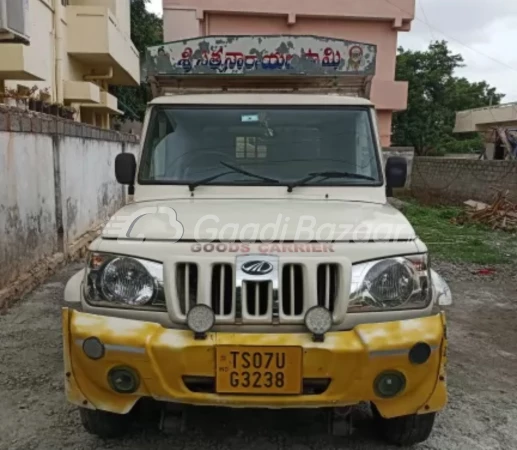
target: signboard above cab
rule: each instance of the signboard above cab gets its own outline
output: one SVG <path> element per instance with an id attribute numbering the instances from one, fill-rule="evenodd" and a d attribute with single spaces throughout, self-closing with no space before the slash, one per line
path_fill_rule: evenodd
<path id="1" fill-rule="evenodd" d="M 287 75 L 330 76 L 351 75 L 374 76 L 377 50 L 376 45 L 314 36 L 272 36 L 211 36 L 166 43 L 162 45 L 147 48 L 144 69 L 144 77 L 153 76 L 226 75 L 274 76 Z"/>

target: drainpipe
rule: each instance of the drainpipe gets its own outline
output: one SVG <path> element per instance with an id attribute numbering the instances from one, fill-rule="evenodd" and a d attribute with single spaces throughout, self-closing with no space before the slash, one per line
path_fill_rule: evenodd
<path id="1" fill-rule="evenodd" d="M 113 78 L 114 71 L 112 66 L 110 66 L 107 74 L 103 75 L 84 75 L 83 78 L 86 81 L 105 80 L 109 80 Z"/>
<path id="2" fill-rule="evenodd" d="M 64 6 L 62 5 L 60 0 L 54 0 L 54 26 L 55 48 L 55 84 L 56 100 L 59 104 L 64 102 L 63 84 L 63 72 L 62 68 L 63 64 L 63 50 L 62 46 L 63 38 L 63 26 L 62 19 Z"/>

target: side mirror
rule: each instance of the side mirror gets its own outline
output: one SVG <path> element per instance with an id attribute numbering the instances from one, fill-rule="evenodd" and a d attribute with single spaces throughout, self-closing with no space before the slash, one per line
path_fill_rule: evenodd
<path id="1" fill-rule="evenodd" d="M 393 156 L 388 158 L 386 165 L 386 170 L 387 192 L 388 196 L 392 196 L 392 188 L 400 188 L 405 186 L 407 178 L 407 162 L 406 158 L 402 157 Z"/>
<path id="2" fill-rule="evenodd" d="M 128 194 L 130 195 L 134 195 L 134 182 L 136 174 L 136 161 L 135 156 L 131 153 L 121 153 L 116 156 L 115 163 L 115 174 L 117 181 L 121 184 L 125 185 L 129 185 Z"/>
<path id="3" fill-rule="evenodd" d="M 116 156 L 115 163 L 115 175 L 117 180 L 120 184 L 127 185 L 133 185 L 134 183 L 136 172 L 136 159 L 132 153 L 121 153 Z"/>

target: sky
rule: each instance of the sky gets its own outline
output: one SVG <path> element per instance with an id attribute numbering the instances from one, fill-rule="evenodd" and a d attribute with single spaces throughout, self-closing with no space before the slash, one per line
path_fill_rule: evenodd
<path id="1" fill-rule="evenodd" d="M 486 81 L 506 95 L 504 101 L 517 101 L 517 0 L 417 0 L 416 15 L 411 32 L 399 34 L 399 45 L 412 50 L 424 50 L 432 40 L 447 40 L 452 51 L 463 55 L 467 67 L 458 70 L 457 75 L 464 76 L 472 81 Z M 148 9 L 161 15 L 162 11 L 162 0 L 152 0 Z"/>

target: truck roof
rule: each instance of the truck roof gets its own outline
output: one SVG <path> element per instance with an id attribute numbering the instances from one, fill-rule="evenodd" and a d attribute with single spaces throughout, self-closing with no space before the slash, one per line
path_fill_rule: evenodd
<path id="1" fill-rule="evenodd" d="M 245 105 L 338 105 L 361 106 L 372 106 L 372 103 L 367 99 L 359 97 L 339 95 L 335 94 L 313 94 L 301 93 L 297 94 L 287 93 L 223 93 L 213 92 L 215 93 L 167 95 L 158 97 L 149 102 L 152 104 L 172 104 L 195 105 Z"/>

